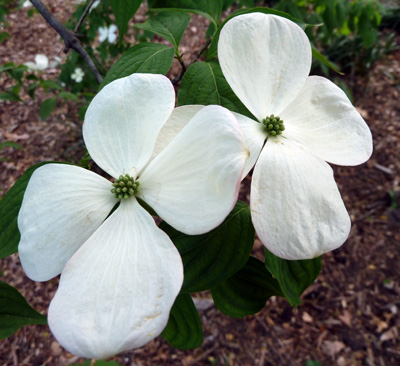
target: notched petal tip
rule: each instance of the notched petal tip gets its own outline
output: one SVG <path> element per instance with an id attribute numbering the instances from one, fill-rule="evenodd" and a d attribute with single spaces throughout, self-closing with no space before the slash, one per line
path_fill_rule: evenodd
<path id="1" fill-rule="evenodd" d="M 255 167 L 251 189 L 251 206 L 252 219 L 255 229 L 262 243 L 274 254 L 279 257 L 290 260 L 310 259 L 340 247 L 346 240 L 350 232 L 351 222 L 333 177 L 333 172 L 329 165 L 317 157 L 301 144 L 283 138 L 280 142 L 267 142 Z"/>
<path id="2" fill-rule="evenodd" d="M 179 253 L 167 235 L 156 226 L 153 219 L 139 204 L 135 199 L 122 202 L 118 209 L 113 213 L 70 260 L 62 273 L 59 288 L 50 305 L 48 318 L 50 329 L 62 346 L 75 355 L 88 358 L 104 359 L 125 351 L 143 346 L 161 333 L 167 324 L 171 308 L 180 290 L 183 280 L 183 266 Z"/>

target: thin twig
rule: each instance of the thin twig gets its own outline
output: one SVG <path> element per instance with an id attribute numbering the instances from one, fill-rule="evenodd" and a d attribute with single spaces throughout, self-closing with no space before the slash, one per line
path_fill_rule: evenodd
<path id="1" fill-rule="evenodd" d="M 209 38 L 205 44 L 203 46 L 197 53 L 190 63 L 190 65 L 189 66 L 193 64 L 194 62 L 198 61 L 199 58 L 202 54 L 209 46 L 211 43 L 211 38 Z"/>
<path id="2" fill-rule="evenodd" d="M 41 0 L 31 0 L 32 3 L 43 17 L 59 34 L 63 39 L 65 44 L 64 53 L 66 53 L 71 49 L 75 50 L 84 60 L 88 64 L 95 76 L 99 83 L 103 82 L 102 81 L 102 77 L 88 54 L 83 48 L 80 43 L 80 42 L 75 33 L 69 30 L 56 19 L 42 2 Z"/>
<path id="3" fill-rule="evenodd" d="M 177 57 L 177 58 L 181 65 L 181 71 L 177 77 L 176 77 L 172 80 L 172 84 L 175 85 L 179 83 L 187 69 L 186 65 L 184 63 L 182 58 L 180 54 L 178 52 Z M 189 68 L 194 62 L 198 61 L 199 58 L 202 54 L 209 46 L 211 42 L 211 39 L 208 39 L 206 43 L 203 46 L 196 54 L 189 64 Z"/>
<path id="4" fill-rule="evenodd" d="M 74 30 L 74 33 L 77 34 L 79 29 L 83 22 L 85 18 L 89 12 L 93 4 L 96 0 L 91 0 L 87 6 L 79 21 L 76 26 Z"/>
<path id="5" fill-rule="evenodd" d="M 177 57 L 177 59 L 181 65 L 181 71 L 178 76 L 177 76 L 172 80 L 172 84 L 175 85 L 181 80 L 183 76 L 186 71 L 186 67 L 182 58 L 182 54 L 181 56 L 179 53 L 178 51 L 176 55 Z"/>

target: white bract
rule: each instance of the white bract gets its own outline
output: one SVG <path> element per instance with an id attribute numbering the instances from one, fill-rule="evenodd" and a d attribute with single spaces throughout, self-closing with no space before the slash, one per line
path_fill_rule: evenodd
<path id="1" fill-rule="evenodd" d="M 37 54 L 35 57 L 35 62 L 27 62 L 23 64 L 28 67 L 30 70 L 35 71 L 42 71 L 48 68 L 49 64 L 49 61 L 47 56 L 42 54 Z"/>
<path id="2" fill-rule="evenodd" d="M 71 75 L 71 79 L 78 83 L 82 82 L 83 78 L 84 74 L 85 75 L 84 71 L 81 68 L 77 67 L 79 68 L 75 68 L 74 72 Z"/>
<path id="3" fill-rule="evenodd" d="M 366 161 L 372 153 L 372 136 L 367 125 L 340 88 L 325 78 L 317 76 L 308 76 L 311 68 L 311 48 L 308 38 L 299 26 L 285 18 L 259 13 L 252 13 L 232 18 L 222 29 L 219 40 L 218 55 L 223 74 L 236 95 L 255 117 L 257 121 L 235 114 L 245 136 L 250 152 L 245 175 L 256 162 L 252 178 L 250 203 L 253 224 L 261 241 L 273 254 L 286 259 L 309 259 L 336 248 L 344 243 L 349 234 L 351 223 L 333 176 L 333 171 L 326 162 L 341 165 L 357 165 Z M 272 119 L 267 120 L 272 114 L 284 121 L 284 130 Z"/>
<path id="4" fill-rule="evenodd" d="M 37 169 L 29 181 L 18 218 L 18 224 L 21 234 L 19 250 L 22 267 L 32 280 L 45 281 L 61 273 L 59 289 L 50 305 L 48 319 L 50 328 L 57 339 L 70 353 L 87 358 L 105 358 L 120 352 L 141 346 L 158 336 L 167 324 L 169 313 L 183 282 L 183 267 L 179 253 L 167 235 L 157 227 L 151 215 L 144 209 L 136 198 L 140 198 L 153 208 L 159 216 L 178 230 L 191 235 L 205 233 L 219 225 L 232 209 L 236 201 L 245 160 L 248 154 L 240 128 L 232 113 L 220 106 L 207 106 L 198 111 L 175 138 L 154 157 L 153 152 L 159 132 L 173 111 L 175 102 L 174 88 L 165 76 L 151 74 L 134 74 L 106 85 L 92 101 L 87 111 L 83 128 L 83 136 L 90 155 L 103 170 L 116 179 L 114 184 L 101 176 L 79 167 L 61 164 L 49 164 Z M 111 210 L 120 201 L 118 208 L 107 218 Z"/>
<path id="5" fill-rule="evenodd" d="M 101 27 L 98 28 L 99 36 L 99 42 L 103 43 L 106 39 L 110 43 L 114 43 L 117 38 L 117 33 L 116 35 L 117 27 L 117 26 L 113 24 L 108 27 L 107 26 Z"/>

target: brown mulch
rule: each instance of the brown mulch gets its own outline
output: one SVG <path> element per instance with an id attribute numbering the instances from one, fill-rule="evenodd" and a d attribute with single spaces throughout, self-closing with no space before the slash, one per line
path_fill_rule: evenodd
<path id="1" fill-rule="evenodd" d="M 348 241 L 339 249 L 323 256 L 323 270 L 317 280 L 302 297 L 303 303 L 294 310 L 284 299 L 272 297 L 260 313 L 241 319 L 232 319 L 220 313 L 214 306 L 208 294 L 203 294 L 198 305 L 204 329 L 204 341 L 199 349 L 182 351 L 170 348 L 164 340 L 158 338 L 142 348 L 125 353 L 113 358 L 123 365 L 142 366 L 167 365 L 292 366 L 305 366 L 308 359 L 318 361 L 325 366 L 385 366 L 400 365 L 400 264 L 400 210 L 392 208 L 388 192 L 395 192 L 400 205 L 400 161 L 399 157 L 400 135 L 400 52 L 396 51 L 377 63 L 366 76 L 358 78 L 354 90 L 355 104 L 371 128 L 374 139 L 374 154 L 367 163 L 356 167 L 334 167 L 336 179 L 353 222 L 352 230 Z M 44 160 L 77 161 L 83 154 L 81 130 L 76 106 L 68 103 L 57 106 L 57 111 L 45 121 L 39 120 L 38 107 L 45 96 L 40 92 L 35 102 L 23 95 L 24 103 L 0 102 L 0 142 L 13 141 L 21 145 L 21 150 L 10 147 L 0 150 L 0 195 L 4 194 L 30 165 Z M 20 64 L 32 60 L 37 53 L 44 53 L 51 58 L 62 53 L 63 48 L 56 33 L 46 25 L 37 13 L 31 18 L 23 10 L 13 12 L 6 17 L 10 24 L 7 30 L 13 37 L 0 45 L 0 64 L 10 61 Z M 26 326 L 5 340 L 0 341 L 0 365 L 8 366 L 25 365 L 66 365 L 83 362 L 62 349 L 45 326 Z M 16 255 L 0 260 L 0 265 L 3 275 L 0 279 L 16 287 L 38 311 L 46 314 L 48 304 L 57 289 L 57 278 L 41 284 L 26 278 Z M 206 25 L 200 17 L 194 16 L 182 44 L 186 62 L 201 48 Z M 73 1 L 52 1 L 54 14 L 64 22 L 72 15 Z M 56 78 L 58 69 L 50 69 L 41 74 L 48 79 Z M 1 80 L 1 91 L 12 82 L 3 75 Z M 177 63 L 171 78 L 180 72 Z M 248 181 L 243 189 L 248 192 Z"/>

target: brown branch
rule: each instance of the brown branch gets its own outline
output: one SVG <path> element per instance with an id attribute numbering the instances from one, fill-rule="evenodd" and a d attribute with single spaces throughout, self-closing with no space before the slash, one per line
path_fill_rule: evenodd
<path id="1" fill-rule="evenodd" d="M 87 6 L 79 21 L 76 26 L 74 30 L 74 33 L 77 34 L 79 29 L 83 22 L 85 18 L 89 12 L 93 4 L 96 0 L 91 0 Z"/>
<path id="2" fill-rule="evenodd" d="M 181 56 L 177 50 L 177 59 L 179 62 L 181 66 L 181 71 L 178 76 L 177 76 L 172 80 L 172 84 L 175 85 L 181 80 L 183 76 L 186 71 L 186 67 L 182 58 L 182 54 Z"/>
<path id="3" fill-rule="evenodd" d="M 211 43 L 211 38 L 209 38 L 205 44 L 203 46 L 197 53 L 190 63 L 190 65 L 197 61 L 204 51 L 208 48 Z"/>
<path id="4" fill-rule="evenodd" d="M 181 65 L 181 71 L 178 76 L 177 76 L 172 80 L 172 84 L 175 85 L 179 83 L 187 69 L 186 66 L 183 61 L 181 55 L 177 54 L 177 58 Z M 196 54 L 189 64 L 188 68 L 189 67 L 195 62 L 197 61 L 204 51 L 208 48 L 211 43 L 211 38 L 207 40 L 207 41 L 202 47 Z"/>
<path id="5" fill-rule="evenodd" d="M 89 55 L 83 48 L 80 42 L 75 33 L 69 30 L 54 17 L 47 8 L 42 2 L 41 0 L 31 0 L 32 3 L 43 17 L 57 32 L 63 39 L 65 44 L 64 53 L 66 53 L 71 49 L 77 52 L 84 60 L 88 64 L 95 76 L 99 83 L 101 83 L 103 79 L 93 62 Z"/>

